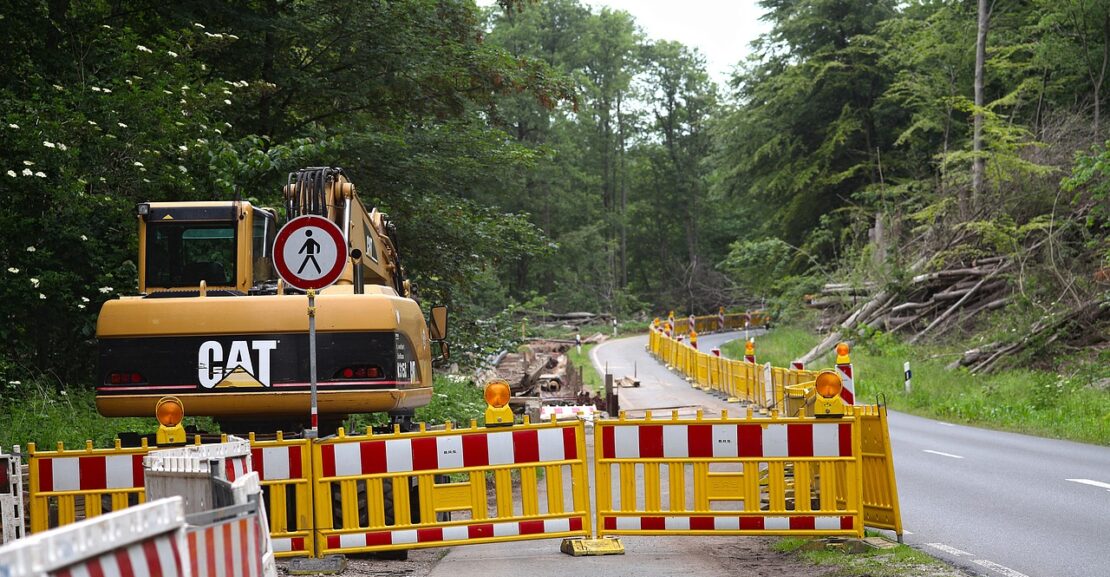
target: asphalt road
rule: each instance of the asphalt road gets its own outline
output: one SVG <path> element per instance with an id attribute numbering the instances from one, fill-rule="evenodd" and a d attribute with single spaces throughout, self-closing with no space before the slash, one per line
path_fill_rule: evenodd
<path id="1" fill-rule="evenodd" d="M 960 426 L 891 412 L 890 427 L 906 543 L 976 573 L 993 577 L 1110 577 L 1110 448 Z M 700 408 L 710 417 L 723 410 L 743 410 L 691 387 L 645 353 L 646 336 L 606 342 L 593 350 L 594 364 L 618 377 L 636 372 L 642 387 L 619 389 L 622 410 L 671 409 L 687 415 Z M 699 341 L 704 351 L 741 336 L 737 333 L 702 336 Z M 856 386 L 866 392 L 866 379 Z"/>

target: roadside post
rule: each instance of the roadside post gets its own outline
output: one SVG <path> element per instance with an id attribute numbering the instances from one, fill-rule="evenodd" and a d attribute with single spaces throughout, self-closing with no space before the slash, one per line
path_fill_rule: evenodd
<path id="1" fill-rule="evenodd" d="M 316 438 L 318 434 L 316 330 L 316 313 L 315 298 L 318 291 L 331 285 L 338 280 L 348 260 L 343 233 L 337 225 L 324 217 L 313 215 L 306 215 L 291 220 L 277 232 L 272 252 L 275 268 L 281 278 L 287 285 L 305 291 L 308 299 L 310 387 L 311 394 L 310 427 L 305 433 L 305 438 Z"/>
<path id="2" fill-rule="evenodd" d="M 906 394 L 911 394 L 911 387 L 912 373 L 909 361 L 904 361 L 904 389 Z"/>

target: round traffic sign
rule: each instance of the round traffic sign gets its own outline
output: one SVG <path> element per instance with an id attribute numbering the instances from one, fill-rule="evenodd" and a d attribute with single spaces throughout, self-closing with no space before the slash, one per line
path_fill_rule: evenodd
<path id="1" fill-rule="evenodd" d="M 342 232 L 339 227 L 329 220 L 319 216 L 307 215 L 293 219 L 281 228 L 277 234 L 272 251 L 275 267 L 279 275 L 289 285 L 300 290 L 321 289 L 333 284 L 340 276 L 346 263 L 346 254 Z"/>

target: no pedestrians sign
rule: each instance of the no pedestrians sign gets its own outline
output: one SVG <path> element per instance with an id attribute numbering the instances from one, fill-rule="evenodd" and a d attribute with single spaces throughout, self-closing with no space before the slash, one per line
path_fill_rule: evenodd
<path id="1" fill-rule="evenodd" d="M 338 280 L 345 266 L 347 258 L 342 231 L 339 227 L 329 220 L 319 216 L 307 215 L 293 219 L 281 228 L 276 237 L 272 253 L 276 270 L 281 278 L 292 287 L 303 290 L 317 290 L 329 286 Z"/>

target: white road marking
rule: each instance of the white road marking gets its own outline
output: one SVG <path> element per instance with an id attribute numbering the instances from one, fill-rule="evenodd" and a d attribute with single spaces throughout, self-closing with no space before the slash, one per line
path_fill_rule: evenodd
<path id="1" fill-rule="evenodd" d="M 910 531 L 906 530 L 903 530 L 903 534 L 906 535 L 913 535 L 914 533 Z"/>
<path id="2" fill-rule="evenodd" d="M 923 450 L 923 452 L 934 454 L 951 458 L 960 459 L 964 459 L 964 457 L 958 455 L 942 452 L 930 450 Z"/>
<path id="3" fill-rule="evenodd" d="M 939 424 L 945 426 L 951 427 L 955 427 L 956 425 L 952 423 L 942 422 L 940 422 L 938 421 Z"/>
<path id="4" fill-rule="evenodd" d="M 1110 492 L 1110 483 L 1106 483 L 1087 479 L 1065 479 L 1068 481 L 1077 483 L 1084 484 L 1107 489 Z"/>
<path id="5" fill-rule="evenodd" d="M 993 570 L 1007 577 L 1030 577 L 1027 575 L 1007 567 L 988 560 L 977 559 L 972 561 L 979 565 Z"/>
<path id="6" fill-rule="evenodd" d="M 950 546 L 942 543 L 927 543 L 927 545 L 934 548 L 948 553 L 952 555 L 959 556 L 973 556 L 973 554 L 964 551 Z"/>

